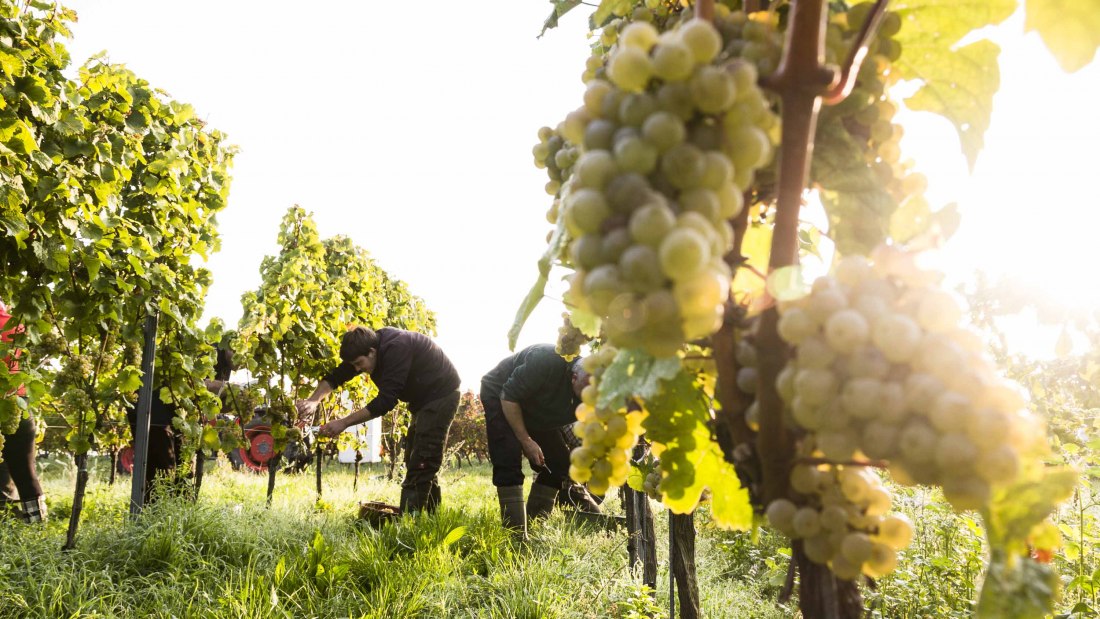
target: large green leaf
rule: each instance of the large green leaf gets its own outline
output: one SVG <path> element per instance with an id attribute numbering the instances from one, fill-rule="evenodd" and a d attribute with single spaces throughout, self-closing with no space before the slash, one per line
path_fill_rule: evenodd
<path id="1" fill-rule="evenodd" d="M 600 380 L 597 407 L 616 409 L 624 405 L 627 398 L 634 397 L 645 399 L 655 396 L 660 391 L 662 381 L 674 378 L 678 375 L 681 365 L 678 357 L 657 359 L 642 351 L 631 349 L 623 349 L 618 352 L 613 362 L 605 371 Z"/>
<path id="2" fill-rule="evenodd" d="M 957 49 L 958 42 L 974 30 L 1001 22 L 1016 10 L 1016 0 L 901 0 L 891 7 L 902 16 L 903 26 L 896 38 L 902 45 L 903 54 L 895 64 L 903 78 L 921 80 L 925 84 L 905 102 L 913 110 L 934 112 L 948 118 L 959 134 L 963 152 L 972 168 L 984 143 L 984 133 L 989 126 L 992 99 L 1000 84 L 998 61 L 999 48 L 991 42 L 982 40 Z"/>
<path id="3" fill-rule="evenodd" d="M 963 152 L 972 170 L 984 143 L 984 135 L 990 124 L 993 97 L 1000 85 L 998 62 L 1000 47 L 988 40 L 981 40 L 961 48 L 953 50 L 930 46 L 917 50 L 906 49 L 909 54 L 906 63 L 912 71 L 909 77 L 916 77 L 924 81 L 926 85 L 904 101 L 910 109 L 936 113 L 946 118 L 954 125 L 959 136 Z"/>
<path id="4" fill-rule="evenodd" d="M 670 380 L 662 381 L 660 392 L 645 402 L 647 414 L 643 423 L 647 437 L 654 443 L 654 453 L 659 455 L 662 474 L 662 502 L 675 513 L 690 513 L 699 505 L 705 490 L 710 489 L 712 501 L 712 516 L 719 525 L 728 528 L 747 529 L 752 525 L 753 512 L 748 496 L 733 468 L 724 458 L 709 429 L 710 413 L 709 403 L 690 372 L 680 372 Z"/>
<path id="5" fill-rule="evenodd" d="M 1074 72 L 1092 62 L 1100 45 L 1100 3 L 1093 0 L 1026 0 L 1025 9 L 1025 31 L 1037 31 L 1045 44 L 1065 71 Z"/>

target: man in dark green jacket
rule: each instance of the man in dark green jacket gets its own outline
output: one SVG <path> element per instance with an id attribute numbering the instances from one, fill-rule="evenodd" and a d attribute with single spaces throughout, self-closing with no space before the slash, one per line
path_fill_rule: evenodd
<path id="1" fill-rule="evenodd" d="M 579 358 L 567 361 L 555 352 L 552 344 L 535 344 L 506 358 L 482 378 L 480 395 L 485 411 L 489 455 L 493 468 L 493 482 L 497 489 L 504 525 L 525 532 L 527 519 L 548 514 L 553 508 L 558 492 L 568 479 L 569 452 L 560 430 L 575 421 L 575 410 L 580 401 L 580 392 L 588 382 L 588 376 L 581 367 Z M 524 511 L 522 459 L 525 455 L 537 473 Z"/>

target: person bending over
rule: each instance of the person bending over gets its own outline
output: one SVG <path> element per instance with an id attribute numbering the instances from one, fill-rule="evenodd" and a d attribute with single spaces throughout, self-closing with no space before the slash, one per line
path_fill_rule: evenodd
<path id="1" fill-rule="evenodd" d="M 560 489 L 568 484 L 569 450 L 561 430 L 576 421 L 575 411 L 580 402 L 580 393 L 590 380 L 577 358 L 569 362 L 557 354 L 553 344 L 535 344 L 504 359 L 482 378 L 480 395 L 485 412 L 489 455 L 493 470 L 493 483 L 497 490 L 504 525 L 522 532 L 526 530 L 526 520 L 548 514 L 552 509 Z M 525 455 L 537 473 L 524 510 L 522 459 Z"/>
<path id="2" fill-rule="evenodd" d="M 460 397 L 458 373 L 446 355 L 428 336 L 396 328 L 384 327 L 376 331 L 363 327 L 356 327 L 343 334 L 339 353 L 342 363 L 320 380 L 310 398 L 295 402 L 301 419 L 312 420 L 320 400 L 359 374 L 368 375 L 379 392 L 365 407 L 321 427 L 320 436 L 335 437 L 349 427 L 380 417 L 394 408 L 398 401 L 406 402 L 413 416 L 407 435 L 405 454 L 406 476 L 402 483 L 400 506 L 402 512 L 434 511 L 442 500 L 437 474 L 442 464 L 448 431 L 457 411 Z"/>

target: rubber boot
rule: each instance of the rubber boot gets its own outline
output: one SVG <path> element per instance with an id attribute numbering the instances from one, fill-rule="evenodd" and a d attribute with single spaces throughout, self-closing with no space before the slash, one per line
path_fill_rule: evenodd
<path id="1" fill-rule="evenodd" d="M 557 488 L 537 483 L 533 483 L 529 495 L 526 508 L 526 514 L 528 519 L 532 520 L 546 516 L 553 510 L 558 493 Z"/>
<path id="2" fill-rule="evenodd" d="M 400 494 L 399 505 L 401 514 L 411 514 L 422 510 L 424 499 L 421 495 L 418 488 L 414 487 L 402 487 Z"/>
<path id="3" fill-rule="evenodd" d="M 517 486 L 498 487 L 497 490 L 501 511 L 502 522 L 505 528 L 512 530 L 520 536 L 526 538 L 526 513 L 524 509 L 523 486 Z"/>
<path id="4" fill-rule="evenodd" d="M 44 495 L 37 498 L 22 502 L 22 517 L 25 523 L 37 523 L 46 521 L 48 517 L 47 507 Z"/>

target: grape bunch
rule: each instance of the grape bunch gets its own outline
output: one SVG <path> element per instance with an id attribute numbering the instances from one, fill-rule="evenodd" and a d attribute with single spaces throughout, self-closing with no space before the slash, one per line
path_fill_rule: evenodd
<path id="1" fill-rule="evenodd" d="M 535 166 L 540 169 L 546 169 L 549 179 L 544 188 L 549 195 L 557 196 L 561 189 L 562 185 L 569 177 L 578 156 L 577 148 L 573 145 L 565 142 L 559 131 L 546 127 L 541 127 L 538 132 L 539 143 L 532 148 Z M 553 223 L 557 218 L 557 200 L 555 206 L 547 216 Z"/>
<path id="2" fill-rule="evenodd" d="M 862 149 L 866 162 L 886 191 L 904 208 L 928 208 L 923 195 L 927 188 L 927 181 L 923 174 L 912 171 L 912 162 L 902 159 L 900 145 L 904 132 L 902 126 L 893 120 L 899 108 L 890 98 L 888 92 L 900 79 L 900 74 L 891 64 L 901 56 L 901 44 L 894 38 L 903 26 L 899 13 L 887 11 L 857 75 L 853 90 L 847 98 L 836 106 L 827 107 L 822 110 L 822 123 L 839 123 Z M 832 18 L 826 32 L 826 62 L 837 64 L 843 62 L 873 4 L 868 2 L 852 6 L 847 12 L 837 13 Z"/>
<path id="3" fill-rule="evenodd" d="M 565 261 L 574 269 L 566 302 L 602 317 L 608 340 L 618 347 L 640 348 L 657 357 L 674 355 L 685 341 L 709 335 L 719 328 L 732 274 L 723 257 L 732 248 L 733 230 L 728 220 L 743 209 L 743 190 L 751 184 L 756 170 L 771 160 L 771 131 L 777 124 L 769 102 L 758 87 L 756 65 L 723 54 L 723 37 L 709 22 L 691 19 L 662 34 L 648 21 L 634 21 L 623 27 L 608 58 L 604 79 L 589 80 L 582 107 L 569 114 L 558 129 L 565 142 L 554 153 L 555 165 L 572 163 L 561 189 L 560 203 L 551 212 L 563 223 L 571 240 Z M 552 132 L 535 159 L 550 160 Z M 558 156 L 572 147 L 580 154 L 573 162 Z"/>
<path id="4" fill-rule="evenodd" d="M 595 494 L 604 495 L 610 486 L 619 486 L 626 482 L 630 466 L 630 452 L 642 432 L 643 413 L 636 411 L 629 412 L 624 408 L 597 407 L 599 378 L 613 360 L 617 351 L 614 347 L 606 346 L 583 360 L 584 368 L 591 376 L 591 381 L 582 393 L 582 402 L 576 409 L 577 422 L 574 426 L 574 432 L 582 441 L 582 445 L 571 452 L 569 475 L 575 482 L 587 484 L 589 490 Z"/>
<path id="5" fill-rule="evenodd" d="M 88 383 L 94 372 L 94 360 L 90 355 L 79 354 L 67 357 L 62 363 L 61 368 L 55 376 L 51 389 L 54 396 L 59 397 L 72 387 L 79 387 Z"/>
<path id="6" fill-rule="evenodd" d="M 794 357 L 777 378 L 777 390 L 787 403 L 792 420 L 808 434 L 807 440 L 822 457 L 838 462 L 860 457 L 888 460 L 891 473 L 898 483 L 939 485 L 956 510 L 977 509 L 989 504 L 993 489 L 1013 483 L 1023 463 L 1043 453 L 1046 446 L 1044 425 L 1026 410 L 1026 401 L 1017 388 L 999 376 L 993 361 L 983 354 L 983 341 L 973 332 L 959 325 L 963 310 L 952 295 L 938 287 L 938 274 L 917 267 L 914 255 L 884 245 L 872 253 L 873 263 L 856 255 L 840 260 L 834 276 L 817 279 L 810 295 L 780 308 L 779 335 L 795 347 Z"/>
<path id="7" fill-rule="evenodd" d="M 568 361 L 579 355 L 580 351 L 580 347 L 590 339 L 579 329 L 572 322 L 568 313 L 562 313 L 563 324 L 558 330 L 558 336 L 556 348 L 556 352 Z"/>
<path id="8" fill-rule="evenodd" d="M 801 540 L 806 557 L 817 563 L 827 565 L 840 579 L 853 580 L 862 573 L 873 578 L 879 578 L 891 572 L 896 565 L 898 551 L 908 546 L 913 536 L 913 527 L 905 515 L 887 514 L 891 507 L 891 497 L 878 475 L 865 466 L 795 465 L 791 475 L 791 487 L 803 497 L 802 505 L 785 498 L 774 501 L 767 506 L 766 515 L 770 525 L 793 540 Z"/>

